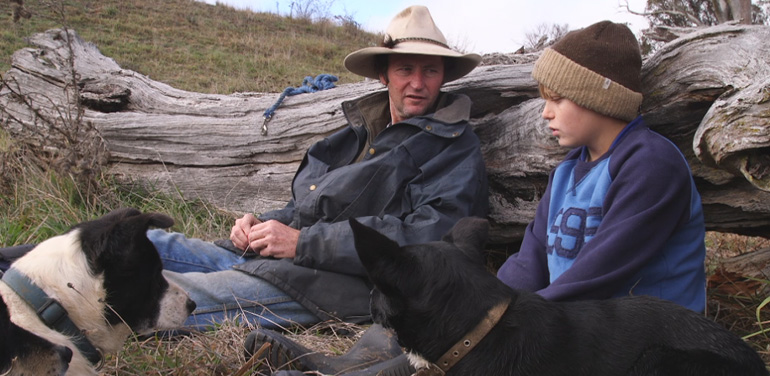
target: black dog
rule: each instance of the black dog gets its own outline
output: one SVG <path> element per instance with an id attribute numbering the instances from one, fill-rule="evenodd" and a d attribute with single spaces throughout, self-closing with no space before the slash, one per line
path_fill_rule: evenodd
<path id="1" fill-rule="evenodd" d="M 424 374 L 442 374 L 426 372 L 439 366 L 450 375 L 526 375 L 539 376 L 562 375 L 590 375 L 594 376 L 641 375 L 701 376 L 732 375 L 752 376 L 767 375 L 765 366 L 758 354 L 739 338 L 712 321 L 676 304 L 649 297 L 631 297 L 607 300 L 557 303 L 548 301 L 533 293 L 513 290 L 493 276 L 483 264 L 482 250 L 487 237 L 488 227 L 486 220 L 467 218 L 460 221 L 442 241 L 403 247 L 372 229 L 351 220 L 357 251 L 375 287 L 372 293 L 371 309 L 374 321 L 394 330 L 400 342 L 408 351 L 413 365 Z M 469 335 L 483 321 L 489 321 L 490 332 L 475 342 Z M 493 308 L 502 304 L 501 318 L 496 321 Z"/>
<path id="2" fill-rule="evenodd" d="M 7 306 L 2 298 L 0 298 L 0 374 L 13 376 L 18 375 L 64 375 L 68 368 L 73 353 L 70 349 L 64 346 L 54 344 L 22 328 L 11 322 Z"/>

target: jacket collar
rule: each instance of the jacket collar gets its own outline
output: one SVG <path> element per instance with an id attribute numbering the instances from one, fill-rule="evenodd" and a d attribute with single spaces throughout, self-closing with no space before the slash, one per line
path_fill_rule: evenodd
<path id="1" fill-rule="evenodd" d="M 425 131 L 442 137 L 453 138 L 462 134 L 465 128 L 465 123 L 470 119 L 471 101 L 468 97 L 462 94 L 445 93 L 441 92 L 434 112 L 421 116 L 408 119 L 402 122 L 420 127 Z M 354 100 L 343 102 L 342 107 L 349 124 L 355 129 L 365 128 L 370 134 L 377 134 L 388 126 L 390 118 L 388 90 L 373 93 Z M 435 122 L 440 122 L 446 127 L 435 127 Z"/>
<path id="2" fill-rule="evenodd" d="M 80 329 L 70 319 L 66 310 L 59 302 L 51 298 L 39 287 L 33 283 L 31 279 L 13 267 L 4 273 L 0 272 L 3 282 L 24 300 L 29 306 L 35 310 L 39 318 L 50 328 L 69 337 L 71 341 L 75 344 L 77 348 L 91 364 L 100 368 L 103 363 L 103 357 L 101 352 L 88 340 Z"/>

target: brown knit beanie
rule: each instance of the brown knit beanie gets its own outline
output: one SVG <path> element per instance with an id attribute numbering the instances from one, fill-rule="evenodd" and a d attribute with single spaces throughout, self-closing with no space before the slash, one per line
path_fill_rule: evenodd
<path id="1" fill-rule="evenodd" d="M 640 76 L 642 62 L 639 45 L 634 35 L 626 25 L 603 21 L 581 29 L 570 32 L 552 46 L 546 49 L 535 64 L 532 75 L 540 84 L 583 107 L 610 117 L 631 121 L 637 116 L 642 100 Z"/>

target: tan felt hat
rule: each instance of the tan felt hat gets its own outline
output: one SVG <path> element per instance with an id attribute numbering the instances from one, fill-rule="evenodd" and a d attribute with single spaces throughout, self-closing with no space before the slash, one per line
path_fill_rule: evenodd
<path id="1" fill-rule="evenodd" d="M 453 59 L 454 63 L 446 66 L 444 81 L 447 82 L 460 78 L 472 71 L 481 62 L 481 57 L 476 53 L 462 54 L 449 48 L 445 37 L 435 24 L 428 9 L 423 6 L 412 6 L 397 14 L 387 28 L 383 45 L 379 47 L 368 47 L 350 53 L 344 60 L 344 65 L 350 72 L 369 78 L 380 79 L 375 64 L 375 57 L 379 55 L 400 54 L 412 54 L 441 56 Z"/>

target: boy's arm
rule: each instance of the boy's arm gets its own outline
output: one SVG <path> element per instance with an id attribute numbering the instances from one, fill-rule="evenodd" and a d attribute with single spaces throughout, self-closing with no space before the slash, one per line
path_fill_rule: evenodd
<path id="1" fill-rule="evenodd" d="M 611 297 L 663 249 L 664 245 L 680 225 L 688 221 L 691 215 L 692 183 L 689 168 L 681 155 L 672 145 L 666 144 L 668 148 L 652 148 L 643 155 L 636 149 L 634 157 L 610 165 L 610 173 L 615 177 L 604 201 L 604 216 L 595 236 L 583 247 L 571 267 L 552 283 L 537 293 L 550 300 L 602 299 Z"/>

